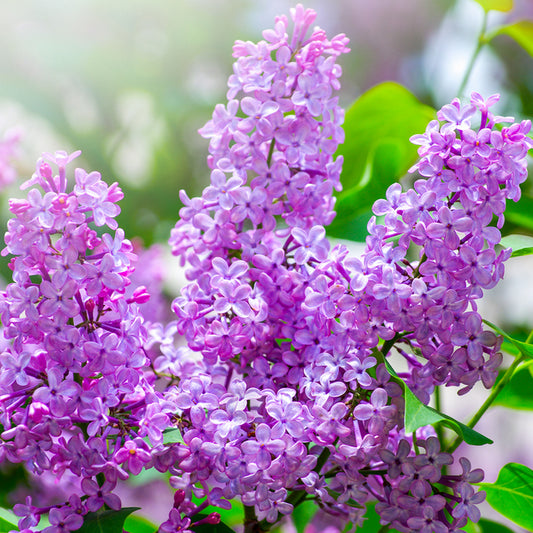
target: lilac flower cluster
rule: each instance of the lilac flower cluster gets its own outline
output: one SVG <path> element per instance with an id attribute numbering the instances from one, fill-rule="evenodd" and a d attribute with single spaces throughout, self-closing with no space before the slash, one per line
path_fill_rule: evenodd
<path id="1" fill-rule="evenodd" d="M 372 279 L 368 287 L 380 303 L 386 320 L 390 322 L 395 333 L 401 334 L 406 352 L 420 357 L 406 356 L 410 369 L 404 378 L 426 404 L 435 385 L 464 386 L 458 393 L 465 394 L 479 379 L 489 389 L 494 383 L 501 360 L 499 349 L 500 340 L 491 332 L 484 329 L 475 301 L 481 297 L 484 290 L 494 287 L 503 276 L 504 262 L 510 255 L 510 249 L 496 251 L 496 245 L 500 242 L 506 199 L 519 200 L 520 185 L 527 177 L 526 155 L 533 143 L 527 135 L 531 127 L 530 120 L 497 129 L 496 125 L 513 119 L 494 116 L 489 109 L 499 98 L 495 95 L 484 101 L 479 94 L 473 93 L 470 104 L 462 107 L 457 99 L 442 108 L 424 133 L 411 139 L 419 148 L 420 159 L 412 169 L 425 178 L 415 181 L 413 189 L 403 192 L 397 183 L 387 190 L 387 200 L 378 200 L 374 206 L 374 213 L 384 218 L 380 225 L 375 218 L 370 221 L 365 262 L 372 267 Z M 477 128 L 470 127 L 473 118 L 480 118 Z M 496 216 L 497 227 L 490 225 Z"/>
<path id="2" fill-rule="evenodd" d="M 146 300 L 146 292 L 142 287 L 125 296 L 134 257 L 131 245 L 114 219 L 120 210 L 116 203 L 124 196 L 116 183 L 108 187 L 98 173 L 76 169 L 74 187 L 68 187 L 66 166 L 80 153 L 56 152 L 39 160 L 35 174 L 23 187 L 31 187 L 26 200 L 11 200 L 10 209 L 14 216 L 9 222 L 3 255 L 11 254 L 10 268 L 13 272 L 13 281 L 0 296 L 0 311 L 3 327 L 4 349 L 0 355 L 1 371 L 0 421 L 1 425 L 0 458 L 15 463 L 23 462 L 32 473 L 53 472 L 58 478 L 68 471 L 80 478 L 79 495 L 61 507 L 36 508 L 30 503 L 15 510 L 21 517 L 20 528 L 36 527 L 42 513 L 50 511 L 50 533 L 80 528 L 83 514 L 106 505 L 113 509 L 120 509 L 120 500 L 112 492 L 119 478 L 138 473 L 147 464 L 154 465 L 148 442 L 155 446 L 162 443 L 162 430 L 167 427 L 169 418 L 145 371 L 148 362 L 143 349 L 147 333 L 137 305 Z M 113 232 L 99 235 L 96 230 L 107 228 Z M 58 173 L 54 175 L 50 162 L 58 167 Z"/>
<path id="3" fill-rule="evenodd" d="M 81 480 L 78 493 L 61 506 L 36 507 L 31 500 L 16 507 L 21 529 L 32 532 L 42 514 L 49 511 L 50 533 L 76 530 L 86 512 L 121 506 L 113 491 L 118 480 L 150 467 L 169 474 L 175 491 L 174 505 L 160 532 L 190 531 L 199 523 L 218 524 L 219 515 L 194 518 L 209 505 L 228 508 L 236 497 L 245 504 L 249 529 L 267 527 L 308 498 L 343 521 L 361 524 L 367 502 L 374 499 L 382 522 L 402 531 L 455 532 L 480 515 L 476 505 L 485 497 L 471 486 L 483 477 L 463 457 L 460 476 L 447 473 L 454 459 L 442 451 L 431 427 L 406 437 L 403 426 L 404 397 L 399 382 L 388 373 L 384 358 L 405 359 L 400 376 L 426 404 L 436 385 L 459 386 L 464 394 L 479 380 L 491 387 L 500 363 L 499 338 L 484 329 L 475 301 L 501 278 L 509 250 L 496 252 L 507 197 L 517 201 L 526 172 L 530 122 L 506 126 L 488 110 L 498 97 L 485 101 L 476 93 L 465 107 L 456 100 L 441 109 L 424 134 L 413 137 L 421 157 L 413 169 L 421 176 L 406 193 L 396 184 L 374 206 L 365 253 L 355 259 L 342 244 L 332 248 L 323 229 L 334 218 L 334 190 L 340 190 L 341 157 L 333 157 L 343 138 L 343 113 L 336 96 L 341 70 L 335 60 L 349 49 L 344 35 L 329 40 L 321 28 L 310 29 L 316 14 L 298 5 L 292 12 L 292 30 L 287 17 L 279 17 L 260 43 L 236 42 L 227 106 L 219 105 L 200 134 L 209 139 L 211 183 L 197 199 L 180 193 L 184 206 L 169 240 L 174 254 L 186 265 L 187 284 L 172 304 L 176 319 L 165 325 L 144 320 L 140 307 L 149 298 L 146 288 L 133 285 L 133 247 L 115 221 L 122 193 L 116 184 L 106 185 L 98 173 L 76 169 L 73 187 L 67 186 L 66 167 L 76 155 L 59 152 L 38 162 L 27 200 L 13 200 L 4 253 L 12 255 L 13 282 L 0 297 L 5 346 L 1 354 L 0 459 L 25 463 L 32 472 L 74 473 Z M 55 176 L 49 162 L 59 167 Z"/>
<path id="4" fill-rule="evenodd" d="M 407 440 L 400 440 L 395 454 L 387 449 L 381 451 L 382 466 L 388 470 L 385 478 L 388 482 L 383 496 L 379 496 L 376 510 L 381 516 L 382 520 L 400 532 L 409 533 L 413 531 L 443 533 L 458 531 L 467 524 L 468 519 L 477 522 L 481 516 L 477 505 L 484 500 L 485 495 L 483 491 L 475 493 L 472 483 L 481 481 L 484 475 L 481 469 L 472 470 L 470 463 L 465 457 L 460 459 L 462 473 L 458 475 L 441 474 L 442 468 L 454 462 L 451 454 L 440 452 L 440 443 L 436 437 L 430 437 L 419 443 L 426 451 L 415 456 L 410 455 L 411 445 Z M 439 483 L 442 487 L 437 489 L 434 483 Z"/>
<path id="5" fill-rule="evenodd" d="M 368 499 L 378 499 L 383 523 L 392 523 L 401 531 L 457 531 L 469 519 L 479 518 L 475 504 L 483 499 L 482 493 L 475 496 L 468 477 L 447 476 L 443 464 L 432 464 L 436 442 L 425 429 L 425 455 L 410 447 L 402 482 L 382 469 L 378 456 L 405 447 L 402 392 L 381 363 L 391 347 L 407 361 L 407 370 L 399 375 L 426 404 L 436 385 L 460 386 L 464 395 L 479 379 L 490 388 L 500 363 L 499 338 L 484 329 L 474 301 L 501 278 L 509 250 L 495 254 L 500 232 L 489 224 L 495 214 L 501 227 L 506 198 L 519 199 L 519 186 L 526 176 L 525 156 L 531 145 L 528 122 L 495 129 L 502 119 L 488 112 L 496 97 L 485 102 L 475 93 L 470 104 L 462 108 L 457 100 L 442 109 L 425 134 L 412 139 L 422 145 L 416 169 L 423 176 L 405 193 L 395 184 L 373 210 L 384 221 L 370 220 L 366 251 L 361 258 L 350 257 L 345 246 L 330 247 L 323 228 L 332 218 L 332 191 L 339 188 L 340 160 L 332 157 L 340 141 L 342 114 L 333 95 L 340 71 L 333 60 L 347 48 L 344 36 L 328 41 L 320 29 L 303 38 L 314 14 L 299 7 L 293 11 L 294 33 L 287 36 L 287 20 L 282 17 L 259 44 L 237 42 L 234 51 L 237 60 L 229 83 L 228 106 L 219 105 L 201 133 L 210 139 L 211 184 L 200 198 L 190 199 L 182 192 L 183 209 L 170 241 L 174 252 L 187 265 L 188 284 L 173 304 L 177 331 L 184 335 L 196 362 L 185 369 L 187 349 L 170 350 L 174 376 L 181 378 L 174 394 L 180 417 L 177 424 L 189 449 L 171 481 L 176 488 L 189 490 L 200 482 L 205 489 L 191 491 L 218 506 L 229 505 L 223 500 L 240 497 L 246 506 L 253 507 L 258 520 L 273 522 L 307 497 L 315 499 L 323 509 L 357 523 Z M 481 119 L 476 130 L 469 126 L 478 111 Z M 384 512 L 399 501 L 398 514 Z M 443 494 L 438 484 L 452 487 L 450 495 Z M 433 465 L 428 478 L 423 466 Z"/>

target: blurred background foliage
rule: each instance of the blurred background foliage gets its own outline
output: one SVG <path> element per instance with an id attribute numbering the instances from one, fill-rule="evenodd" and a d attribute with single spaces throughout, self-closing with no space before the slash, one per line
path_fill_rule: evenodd
<path id="1" fill-rule="evenodd" d="M 70 0 L 20 0 L 0 3 L 0 133 L 17 125 L 22 132 L 22 155 L 18 170 L 23 180 L 33 172 L 35 161 L 43 151 L 82 149 L 83 154 L 77 165 L 101 172 L 106 181 L 119 181 L 125 193 L 119 221 L 129 237 L 140 236 L 146 245 L 166 241 L 180 209 L 178 190 L 184 187 L 190 196 L 198 195 L 210 177 L 206 163 L 207 143 L 196 132 L 210 117 L 216 102 L 225 102 L 226 80 L 231 72 L 233 40 L 259 40 L 263 28 L 272 27 L 275 15 L 288 12 L 293 3 L 287 0 L 260 1 L 256 0 Z M 318 11 L 317 23 L 331 35 L 342 32 L 350 37 L 352 52 L 341 59 L 344 72 L 341 103 L 348 106 L 363 92 L 385 79 L 401 83 L 425 104 L 438 108 L 455 96 L 482 23 L 483 9 L 472 0 L 308 0 L 304 5 Z M 502 92 L 501 114 L 533 117 L 533 59 L 508 36 L 499 36 L 485 49 L 470 80 L 467 93 L 474 89 L 483 94 Z M 511 13 L 491 13 L 488 26 L 533 18 L 533 1 L 517 0 Z M 15 188 L 4 194 L 19 195 Z"/>

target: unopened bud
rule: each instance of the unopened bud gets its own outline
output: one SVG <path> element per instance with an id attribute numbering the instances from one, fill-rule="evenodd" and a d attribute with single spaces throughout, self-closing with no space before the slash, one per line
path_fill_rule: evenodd
<path id="1" fill-rule="evenodd" d="M 212 512 L 214 513 L 210 513 L 206 518 L 206 523 L 211 524 L 219 524 L 221 520 L 221 515 L 217 512 Z"/>
<path id="2" fill-rule="evenodd" d="M 142 304 L 148 302 L 150 298 L 150 295 L 147 290 L 145 286 L 141 286 L 134 290 L 132 297 L 127 300 L 128 303 L 132 303 L 134 302 L 138 304 Z"/>
<path id="3" fill-rule="evenodd" d="M 184 490 L 183 489 L 179 489 L 175 492 L 174 497 L 174 506 L 176 509 L 180 509 L 179 508 L 185 499 L 186 494 Z"/>

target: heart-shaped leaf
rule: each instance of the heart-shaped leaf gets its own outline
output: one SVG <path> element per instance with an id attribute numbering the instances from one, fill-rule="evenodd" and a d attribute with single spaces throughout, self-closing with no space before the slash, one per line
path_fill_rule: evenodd
<path id="1" fill-rule="evenodd" d="M 136 507 L 129 507 L 117 511 L 109 510 L 88 513 L 84 518 L 84 522 L 81 528 L 76 531 L 79 533 L 123 533 L 125 520 L 130 514 L 140 509 Z"/>
<path id="2" fill-rule="evenodd" d="M 417 429 L 425 426 L 440 423 L 457 433 L 467 443 L 473 445 L 480 445 L 489 444 L 493 442 L 492 440 L 453 418 L 445 414 L 441 413 L 435 409 L 422 403 L 410 389 L 407 385 L 396 373 L 388 361 L 384 357 L 384 362 L 389 373 L 403 386 L 404 392 L 405 405 L 404 424 L 406 433 L 411 433 Z"/>

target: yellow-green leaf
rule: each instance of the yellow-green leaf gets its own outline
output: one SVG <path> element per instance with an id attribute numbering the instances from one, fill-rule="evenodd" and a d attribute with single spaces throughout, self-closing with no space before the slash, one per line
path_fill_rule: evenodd
<path id="1" fill-rule="evenodd" d="M 513 7 L 513 0 L 474 0 L 481 5 L 486 12 L 493 10 L 504 12 L 510 11 Z"/>
<path id="2" fill-rule="evenodd" d="M 353 240 L 364 240 L 367 234 L 366 225 L 371 214 L 371 207 L 377 199 L 384 197 L 387 187 L 403 176 L 417 159 L 417 147 L 409 141 L 411 136 L 425 131 L 428 123 L 437 116 L 435 110 L 421 103 L 411 92 L 401 85 L 391 82 L 384 82 L 372 88 L 360 96 L 347 111 L 344 126 L 346 137 L 336 154 L 344 156 L 344 161 L 341 179 L 343 190 L 338 196 L 336 206 L 337 216 L 327 229 L 328 235 Z"/>
<path id="3" fill-rule="evenodd" d="M 533 22 L 529 20 L 524 20 L 513 24 L 501 27 L 492 34 L 490 38 L 503 34 L 507 35 L 517 42 L 521 46 L 533 57 Z"/>

